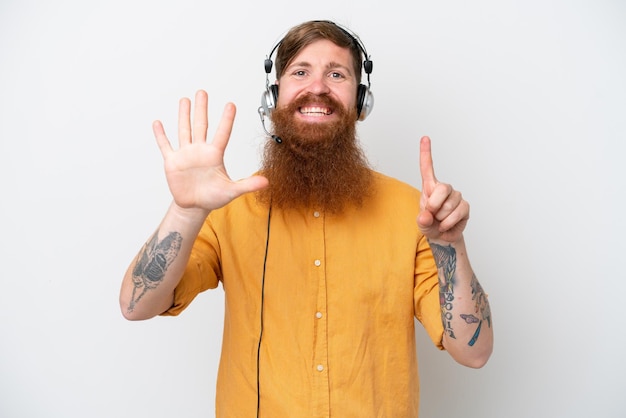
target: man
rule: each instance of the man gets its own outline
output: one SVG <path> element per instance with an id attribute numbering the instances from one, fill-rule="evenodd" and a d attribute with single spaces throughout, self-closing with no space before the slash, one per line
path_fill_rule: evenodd
<path id="1" fill-rule="evenodd" d="M 199 292 L 223 284 L 226 302 L 223 345 L 218 376 L 216 409 L 218 417 L 418 417 L 419 389 L 414 329 L 415 317 L 421 322 L 438 348 L 447 350 L 457 362 L 474 368 L 483 366 L 491 354 L 493 337 L 489 303 L 469 264 L 462 233 L 469 217 L 469 204 L 450 185 L 438 182 L 434 175 L 429 138 L 422 138 L 420 149 L 422 193 L 406 184 L 371 170 L 356 140 L 355 125 L 370 109 L 367 87 L 360 83 L 363 58 L 368 76 L 372 66 L 359 39 L 333 22 L 311 21 L 292 28 L 278 46 L 276 61 L 277 85 L 270 86 L 264 113 L 271 118 L 273 127 L 259 174 L 240 181 L 231 181 L 222 162 L 235 117 L 235 105 L 227 104 L 212 143 L 207 143 L 207 93 L 198 91 L 191 124 L 191 100 L 181 99 L 179 114 L 179 148 L 174 151 L 159 121 L 152 127 L 164 158 L 166 177 L 174 199 L 158 229 L 132 262 L 124 278 L 120 298 L 121 310 L 128 320 L 179 314 Z"/>

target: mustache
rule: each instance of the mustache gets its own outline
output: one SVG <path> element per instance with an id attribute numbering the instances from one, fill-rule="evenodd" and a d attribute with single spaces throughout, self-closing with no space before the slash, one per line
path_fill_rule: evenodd
<path id="1" fill-rule="evenodd" d="M 347 111 L 342 104 L 338 101 L 331 97 L 327 94 L 322 94 L 320 95 L 308 92 L 304 95 L 299 97 L 292 102 L 289 106 L 291 110 L 295 111 L 302 107 L 308 106 L 313 104 L 318 105 L 322 105 L 327 107 L 331 109 L 333 113 L 343 114 Z"/>

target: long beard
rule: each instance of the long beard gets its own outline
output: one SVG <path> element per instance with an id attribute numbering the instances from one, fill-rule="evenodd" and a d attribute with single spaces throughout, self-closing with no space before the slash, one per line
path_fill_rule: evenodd
<path id="1" fill-rule="evenodd" d="M 317 96 L 307 95 L 285 107 L 274 110 L 272 114 L 274 133 L 283 140 L 281 144 L 269 140 L 265 147 L 261 173 L 269 179 L 269 187 L 261 191 L 261 198 L 275 206 L 285 209 L 294 208 L 317 208 L 333 213 L 339 213 L 349 205 L 360 206 L 369 194 L 372 180 L 372 173 L 364 153 L 357 143 L 356 132 L 356 109 L 348 110 L 327 96 Z M 305 123 L 298 120 L 294 116 L 300 107 L 313 101 L 326 103 L 340 118 L 330 123 Z"/>

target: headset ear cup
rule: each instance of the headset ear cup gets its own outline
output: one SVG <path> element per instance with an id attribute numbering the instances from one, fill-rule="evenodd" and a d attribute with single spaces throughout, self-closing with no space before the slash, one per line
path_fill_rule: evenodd
<path id="1" fill-rule="evenodd" d="M 357 120 L 362 121 L 367 117 L 371 111 L 373 107 L 373 96 L 368 87 L 363 84 L 360 84 L 357 89 Z"/>
<path id="2" fill-rule="evenodd" d="M 276 84 L 272 84 L 269 88 L 273 101 L 273 108 L 275 108 L 277 103 L 278 97 L 278 85 Z"/>
<path id="3" fill-rule="evenodd" d="M 278 97 L 278 86 L 275 84 L 271 84 L 262 95 L 261 101 L 261 105 L 263 109 L 263 115 L 269 117 L 270 117 L 272 112 L 276 106 L 277 101 Z"/>

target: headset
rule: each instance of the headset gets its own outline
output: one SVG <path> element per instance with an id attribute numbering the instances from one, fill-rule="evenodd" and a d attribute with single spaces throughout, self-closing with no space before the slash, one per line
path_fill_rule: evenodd
<path id="1" fill-rule="evenodd" d="M 314 21 L 333 24 L 349 37 L 362 53 L 364 57 L 363 68 L 367 78 L 367 85 L 360 83 L 357 89 L 357 120 L 362 121 L 371 113 L 374 103 L 373 93 L 370 90 L 370 77 L 373 67 L 373 63 L 363 44 L 358 36 L 346 28 L 331 21 Z M 274 83 L 270 84 L 269 78 L 273 65 L 272 57 L 274 53 L 283 42 L 284 37 L 274 46 L 264 62 L 264 68 L 266 75 L 266 88 L 261 97 L 261 105 L 258 110 L 264 129 L 267 133 L 264 122 L 264 117 L 271 117 L 271 113 L 275 109 L 278 97 L 278 85 Z M 278 142 L 283 142 L 279 138 L 269 134 Z"/>

